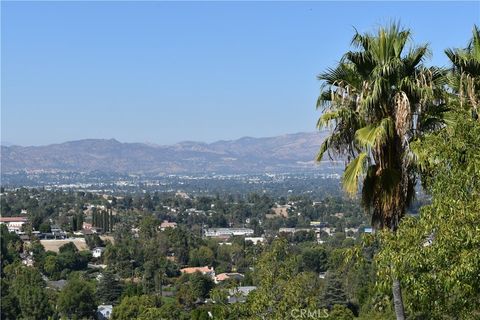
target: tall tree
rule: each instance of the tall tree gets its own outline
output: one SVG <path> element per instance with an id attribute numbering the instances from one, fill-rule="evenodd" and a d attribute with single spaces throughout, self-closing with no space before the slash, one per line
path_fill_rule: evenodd
<path id="1" fill-rule="evenodd" d="M 471 109 L 472 115 L 475 119 L 480 120 L 479 116 L 480 102 L 480 29 L 474 25 L 472 38 L 466 48 L 462 49 L 446 49 L 445 52 L 452 63 L 450 82 L 451 87 L 459 98 L 460 105 L 463 109 L 465 107 Z"/>
<path id="2" fill-rule="evenodd" d="M 393 264 L 394 268 L 402 273 L 402 279 L 405 284 L 407 305 L 417 316 L 432 319 L 479 319 L 480 309 L 478 302 L 480 297 L 480 235 L 478 228 L 480 221 L 480 122 L 471 118 L 466 109 L 462 107 L 463 111 L 456 113 L 454 123 L 439 132 L 426 137 L 412 146 L 416 150 L 424 177 L 423 182 L 432 197 L 431 203 L 423 207 L 419 218 L 410 217 L 403 220 L 401 226 L 396 234 L 382 235 L 382 246 L 377 258 L 377 264 L 384 270 L 389 270 L 384 266 Z M 383 273 L 381 284 L 389 274 Z"/>
<path id="3" fill-rule="evenodd" d="M 75 319 L 90 318 L 94 316 L 96 305 L 94 297 L 94 288 L 93 284 L 80 278 L 73 277 L 68 282 L 59 295 L 58 300 L 58 309 L 62 316 L 64 316 L 70 319 Z"/>
<path id="4" fill-rule="evenodd" d="M 112 272 L 107 270 L 102 273 L 102 276 L 97 286 L 96 297 L 99 303 L 104 304 L 116 304 L 122 293 L 122 287 L 120 283 Z"/>
<path id="5" fill-rule="evenodd" d="M 350 195 L 355 195 L 361 184 L 362 204 L 372 215 L 372 225 L 377 229 L 386 228 L 395 231 L 408 206 L 414 198 L 416 179 L 409 143 L 424 132 L 436 128 L 445 108 L 442 102 L 443 91 L 442 87 L 445 83 L 445 75 L 440 69 L 423 67 L 422 62 L 428 52 L 427 45 L 413 46 L 410 50 L 406 50 L 411 34 L 409 30 L 403 29 L 397 23 L 386 27 L 381 27 L 376 34 L 355 34 L 351 43 L 359 49 L 345 54 L 336 68 L 329 69 L 317 78 L 324 82 L 316 107 L 322 109 L 323 113 L 318 122 L 318 128 L 333 126 L 332 134 L 323 143 L 317 156 L 319 162 L 327 152 L 331 157 L 339 156 L 345 159 L 347 164 L 342 179 L 344 188 Z M 399 280 L 395 276 L 392 288 L 397 319 L 405 319 Z"/>
<path id="6" fill-rule="evenodd" d="M 24 319 L 46 319 L 51 315 L 52 311 L 48 302 L 48 298 L 45 289 L 45 283 L 37 269 L 13 264 L 7 267 L 5 271 L 7 278 L 9 295 L 11 299 L 3 300 L 2 298 L 2 308 L 12 308 L 7 303 L 15 301 L 18 305 L 20 313 L 15 316 Z M 2 287 L 2 291 L 8 288 L 6 287 Z"/>
<path id="7" fill-rule="evenodd" d="M 321 300 L 322 305 L 330 309 L 335 305 L 347 305 L 348 301 L 347 302 L 347 297 L 342 284 L 339 279 L 338 275 L 333 272 L 329 272 L 326 278 L 326 285 L 324 291 L 322 295 Z"/>

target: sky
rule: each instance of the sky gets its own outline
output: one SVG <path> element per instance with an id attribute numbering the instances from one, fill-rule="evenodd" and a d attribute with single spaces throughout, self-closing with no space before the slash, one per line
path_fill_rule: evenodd
<path id="1" fill-rule="evenodd" d="M 433 55 L 428 64 L 449 66 L 443 51 L 447 47 L 466 47 L 474 24 L 480 24 L 480 2 L 191 2 L 77 2 L 69 1 L 47 2 L 15 2 L 1 1 L 1 141 L 21 145 L 41 145 L 88 138 L 114 138 L 123 142 L 144 142 L 167 144 L 188 140 L 209 142 L 250 136 L 259 137 L 314 131 L 320 112 L 314 108 L 321 84 L 315 77 L 327 68 L 334 66 L 345 52 L 351 49 L 350 42 L 355 30 L 366 32 L 396 20 L 412 30 L 415 44 L 429 43 Z"/>

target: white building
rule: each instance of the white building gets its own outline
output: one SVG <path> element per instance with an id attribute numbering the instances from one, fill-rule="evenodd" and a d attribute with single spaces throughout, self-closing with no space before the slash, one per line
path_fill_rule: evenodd
<path id="1" fill-rule="evenodd" d="M 4 224 L 6 225 L 9 232 L 14 232 L 18 234 L 18 233 L 22 232 L 22 229 L 23 225 L 29 220 L 25 217 L 0 217 L 0 224 Z"/>
<path id="2" fill-rule="evenodd" d="M 105 248 L 103 247 L 97 247 L 92 250 L 92 255 L 94 258 L 98 258 L 102 256 L 102 255 L 105 250 Z"/>
<path id="3" fill-rule="evenodd" d="M 97 314 L 97 319 L 103 320 L 108 319 L 110 319 L 112 313 L 113 307 L 112 305 L 99 305 L 97 309 L 96 316 Z"/>
<path id="4" fill-rule="evenodd" d="M 250 236 L 254 234 L 254 230 L 249 228 L 211 228 L 205 230 L 205 236 L 208 237 L 221 237 L 240 236 Z"/>

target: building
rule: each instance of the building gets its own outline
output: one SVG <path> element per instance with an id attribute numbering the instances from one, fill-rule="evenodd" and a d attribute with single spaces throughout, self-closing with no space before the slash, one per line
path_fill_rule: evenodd
<path id="1" fill-rule="evenodd" d="M 206 229 L 204 233 L 206 238 L 207 237 L 221 237 L 240 236 L 250 236 L 254 234 L 254 230 L 249 228 L 209 228 L 211 229 Z"/>
<path id="2" fill-rule="evenodd" d="M 328 227 L 328 223 L 324 222 L 316 221 L 311 221 L 310 224 L 311 227 L 320 228 Z"/>
<path id="3" fill-rule="evenodd" d="M 101 320 L 110 319 L 112 313 L 113 307 L 112 305 L 98 305 L 96 313 L 97 319 Z"/>
<path id="4" fill-rule="evenodd" d="M 83 222 L 82 227 L 83 228 L 81 229 L 88 230 L 92 229 L 92 225 L 91 223 Z"/>
<path id="5" fill-rule="evenodd" d="M 369 234 L 373 233 L 373 228 L 371 227 L 365 227 L 364 229 L 364 233 L 369 233 Z"/>
<path id="6" fill-rule="evenodd" d="M 244 279 L 244 275 L 239 273 L 235 273 L 235 272 L 233 273 L 222 273 L 215 276 L 214 282 L 217 284 L 220 282 L 228 280 L 235 280 L 240 281 Z"/>
<path id="7" fill-rule="evenodd" d="M 49 288 L 54 289 L 60 291 L 66 286 L 67 282 L 68 281 L 63 279 L 55 281 L 51 281 L 47 279 L 46 282 L 46 287 Z"/>
<path id="8" fill-rule="evenodd" d="M 22 264 L 29 267 L 33 267 L 34 263 L 33 257 L 31 252 L 29 253 L 24 253 L 20 254 L 20 258 L 22 259 Z"/>
<path id="9" fill-rule="evenodd" d="M 160 229 L 161 231 L 165 231 L 167 228 L 171 228 L 175 229 L 177 227 L 177 223 L 173 222 L 169 222 L 168 220 L 164 220 L 160 225 Z"/>
<path id="10" fill-rule="evenodd" d="M 279 233 L 293 233 L 301 231 L 309 232 L 313 230 L 312 229 L 306 228 L 279 228 Z"/>
<path id="11" fill-rule="evenodd" d="M 103 247 L 95 247 L 92 251 L 92 257 L 95 258 L 100 258 L 105 250 L 105 248 Z"/>
<path id="12" fill-rule="evenodd" d="M 26 217 L 0 217 L 0 224 L 4 224 L 6 225 L 9 232 L 14 232 L 18 234 L 22 231 L 23 225 L 28 222 L 28 218 Z"/>
<path id="13" fill-rule="evenodd" d="M 228 303 L 241 303 L 245 302 L 247 297 L 251 291 L 255 290 L 258 287 L 254 286 L 242 286 L 232 289 L 230 289 L 228 295 Z"/>
<path id="14" fill-rule="evenodd" d="M 180 270 L 181 273 L 184 274 L 192 274 L 198 272 L 199 272 L 204 275 L 210 276 L 213 279 L 215 279 L 215 272 L 213 267 L 210 267 L 207 266 L 203 267 L 189 267 L 181 269 Z"/>

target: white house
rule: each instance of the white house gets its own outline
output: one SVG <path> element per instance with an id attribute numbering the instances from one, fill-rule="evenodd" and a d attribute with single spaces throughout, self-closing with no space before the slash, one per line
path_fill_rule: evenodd
<path id="1" fill-rule="evenodd" d="M 236 303 L 240 302 L 241 303 L 245 302 L 247 297 L 251 291 L 255 290 L 258 287 L 254 286 L 241 286 L 233 289 L 229 289 L 228 296 L 228 303 Z"/>
<path id="2" fill-rule="evenodd" d="M 18 233 L 16 234 L 21 233 L 23 225 L 29 220 L 25 217 L 0 217 L 0 224 L 6 224 L 8 231 Z"/>
<path id="3" fill-rule="evenodd" d="M 206 230 L 205 231 L 205 236 L 208 237 L 221 237 L 240 236 L 250 236 L 254 234 L 254 230 L 253 229 L 245 228 L 211 228 Z"/>
<path id="4" fill-rule="evenodd" d="M 97 247 L 92 250 L 92 255 L 94 258 L 98 258 L 102 256 L 102 255 L 105 250 L 105 248 L 103 247 Z"/>
<path id="5" fill-rule="evenodd" d="M 97 309 L 96 316 L 97 314 L 97 319 L 101 320 L 110 319 L 112 312 L 113 306 L 111 305 L 99 305 Z"/>

